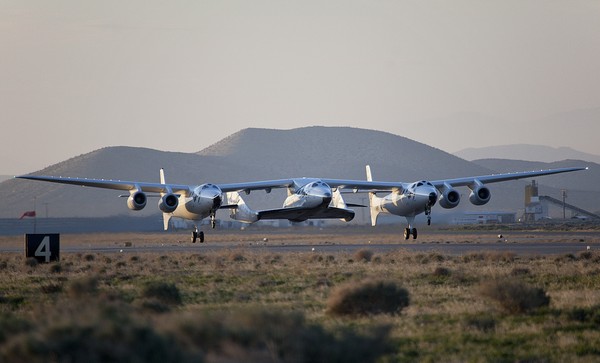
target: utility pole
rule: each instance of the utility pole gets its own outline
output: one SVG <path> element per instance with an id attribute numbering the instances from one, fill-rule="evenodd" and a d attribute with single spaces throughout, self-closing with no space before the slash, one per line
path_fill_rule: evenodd
<path id="1" fill-rule="evenodd" d="M 37 221 L 36 204 L 36 197 L 35 195 L 33 199 L 34 203 L 33 209 L 34 213 L 34 234 L 37 233 Z"/>
<path id="2" fill-rule="evenodd" d="M 565 189 L 560 190 L 562 191 L 563 210 L 563 219 L 566 219 L 566 206 L 567 190 Z"/>

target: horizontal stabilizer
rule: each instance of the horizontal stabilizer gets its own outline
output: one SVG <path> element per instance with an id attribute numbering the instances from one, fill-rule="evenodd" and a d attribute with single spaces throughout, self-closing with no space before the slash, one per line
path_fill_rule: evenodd
<path id="1" fill-rule="evenodd" d="M 360 204 L 348 203 L 345 204 L 347 205 L 345 206 L 350 207 L 367 208 L 368 206 Z"/>
<path id="2" fill-rule="evenodd" d="M 308 219 L 342 219 L 347 222 L 351 221 L 354 217 L 355 214 L 353 210 L 340 208 L 330 207 L 323 209 L 308 209 L 301 207 L 292 207 L 288 208 L 284 208 L 260 211 L 258 213 L 258 219 L 287 219 L 291 221 L 304 221 Z"/>

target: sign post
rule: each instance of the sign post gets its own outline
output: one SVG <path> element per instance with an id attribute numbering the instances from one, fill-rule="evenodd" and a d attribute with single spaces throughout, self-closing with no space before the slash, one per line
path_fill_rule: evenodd
<path id="1" fill-rule="evenodd" d="M 25 254 L 27 258 L 34 258 L 41 263 L 47 263 L 51 261 L 59 261 L 60 239 L 60 235 L 57 233 L 53 234 L 25 234 Z"/>

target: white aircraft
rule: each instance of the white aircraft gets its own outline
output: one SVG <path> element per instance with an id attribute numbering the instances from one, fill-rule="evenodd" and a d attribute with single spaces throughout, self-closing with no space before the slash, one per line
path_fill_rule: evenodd
<path id="1" fill-rule="evenodd" d="M 431 181 L 419 181 L 412 183 L 373 181 L 370 168 L 367 164 L 367 181 L 328 179 L 303 179 L 280 180 L 268 187 L 288 186 L 288 196 L 281 209 L 255 211 L 248 207 L 237 192 L 227 192 L 227 198 L 230 205 L 237 205 L 237 209 L 232 209 L 231 218 L 248 223 L 252 223 L 262 219 L 288 219 L 292 221 L 302 221 L 307 219 L 338 218 L 349 222 L 354 216 L 354 211 L 346 207 L 351 206 L 362 206 L 345 203 L 340 193 L 340 189 L 349 189 L 354 192 L 363 191 L 369 192 L 371 218 L 372 226 L 376 225 L 377 218 L 380 213 L 386 213 L 406 217 L 408 225 L 404 232 L 404 239 L 417 238 L 417 230 L 413 225 L 416 216 L 424 212 L 430 225 L 432 207 L 439 201 L 440 206 L 447 209 L 456 207 L 460 202 L 460 193 L 453 188 L 466 186 L 472 190 L 469 199 L 472 204 L 480 206 L 486 204 L 491 199 L 491 192 L 484 184 L 583 170 L 588 169 L 579 167 L 492 175 Z M 388 193 L 384 198 L 377 197 L 376 192 L 384 192 Z M 264 185 L 269 185 L 270 181 L 263 181 Z"/>
<path id="2" fill-rule="evenodd" d="M 587 170 L 587 167 L 566 168 L 512 173 L 430 181 L 419 181 L 412 183 L 398 183 L 391 192 L 382 198 L 377 197 L 375 190 L 369 193 L 371 220 L 372 226 L 376 225 L 378 214 L 385 213 L 405 217 L 408 224 L 404 232 L 404 238 L 409 239 L 411 235 L 416 240 L 418 231 L 413 225 L 416 216 L 424 212 L 427 217 L 428 226 L 431 222 L 431 209 L 438 200 L 441 207 L 447 209 L 455 208 L 460 202 L 460 193 L 453 188 L 467 186 L 471 191 L 468 199 L 473 205 L 480 206 L 490 202 L 491 192 L 484 184 L 500 182 L 582 170 Z M 367 180 L 372 181 L 370 166 L 366 165 Z"/>
<path id="3" fill-rule="evenodd" d="M 288 219 L 294 221 L 302 221 L 308 219 L 335 218 L 350 221 L 354 216 L 354 211 L 343 200 L 340 191 L 345 189 L 354 191 L 370 192 L 372 225 L 375 225 L 378 213 L 388 213 L 407 217 L 408 227 L 405 231 L 405 238 L 417 238 L 417 231 L 412 225 L 416 215 L 423 213 L 430 217 L 432 207 L 438 200 L 443 208 L 454 208 L 460 203 L 460 195 L 453 187 L 466 186 L 471 189 L 470 201 L 476 205 L 483 205 L 490 200 L 491 193 L 484 183 L 490 183 L 583 170 L 588 168 L 568 168 L 442 180 L 429 182 L 421 181 L 410 184 L 399 182 L 374 182 L 367 167 L 368 181 L 333 179 L 297 178 L 226 184 L 179 185 L 166 183 L 163 168 L 160 172 L 160 183 L 148 183 L 144 182 L 26 175 L 17 178 L 100 188 L 128 191 L 127 207 L 132 210 L 141 210 L 146 206 L 148 193 L 154 193 L 159 198 L 158 207 L 163 212 L 164 230 L 168 228 L 170 217 L 176 217 L 193 220 L 201 220 L 210 216 L 212 228 L 215 228 L 215 214 L 218 209 L 225 208 L 233 209 L 232 218 L 249 223 L 255 222 L 261 219 Z M 248 207 L 240 196 L 239 192 L 249 193 L 255 190 L 264 190 L 269 194 L 273 188 L 288 188 L 288 195 L 282 208 L 262 211 L 254 211 Z M 192 243 L 197 240 L 204 241 L 204 233 L 195 228 L 192 237 Z M 381 191 L 390 192 L 383 199 L 374 194 Z M 225 197 L 229 204 L 222 204 Z"/>

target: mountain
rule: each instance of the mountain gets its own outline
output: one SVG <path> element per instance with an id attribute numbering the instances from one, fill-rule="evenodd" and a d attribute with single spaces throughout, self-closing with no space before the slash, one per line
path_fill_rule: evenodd
<path id="1" fill-rule="evenodd" d="M 454 155 L 470 161 L 480 159 L 491 159 L 496 158 L 500 159 L 521 160 L 544 162 L 548 163 L 563 160 L 583 160 L 595 163 L 600 163 L 600 156 L 583 152 L 567 147 L 561 147 L 557 148 L 539 145 L 517 144 L 513 145 L 504 145 L 476 148 L 467 148 L 454 153 Z"/>
<path id="2" fill-rule="evenodd" d="M 242 130 L 196 153 L 182 153 L 130 147 L 108 147 L 75 157 L 34 173 L 49 175 L 145 181 L 159 181 L 159 168 L 165 168 L 167 183 L 192 184 L 250 181 L 304 176 L 330 178 L 365 179 L 365 165 L 370 163 L 375 179 L 390 181 L 412 181 L 424 179 L 439 179 L 493 173 L 491 169 L 481 164 L 473 163 L 424 144 L 400 136 L 378 131 L 343 127 L 307 127 L 289 130 L 279 130 L 250 128 Z M 17 218 L 24 211 L 32 209 L 35 203 L 39 213 L 47 208 L 49 217 L 98 217 L 119 215 L 142 216 L 156 215 L 158 221 L 161 215 L 151 199 L 146 208 L 139 212 L 130 211 L 117 191 L 11 179 L 0 183 L 0 218 Z M 515 210 L 522 208 L 524 181 L 492 184 L 492 200 L 484 209 L 472 206 L 468 201 L 468 189 L 461 188 L 463 202 L 456 210 Z M 256 209 L 280 207 L 285 197 L 285 190 L 274 191 L 270 194 L 254 192 L 244 198 Z M 598 193 L 600 183 L 592 184 L 583 198 L 569 200 L 574 204 L 587 208 L 598 200 L 593 193 Z M 365 194 L 350 194 L 345 198 L 350 202 L 365 204 L 367 199 Z M 551 181 L 562 176 L 540 178 L 541 185 L 547 182 L 561 184 Z M 574 178 L 565 178 L 563 185 L 573 182 Z M 437 207 L 433 213 L 441 213 L 442 209 Z M 220 218 L 227 218 L 224 210 Z M 582 162 L 571 162 L 578 166 Z"/>

